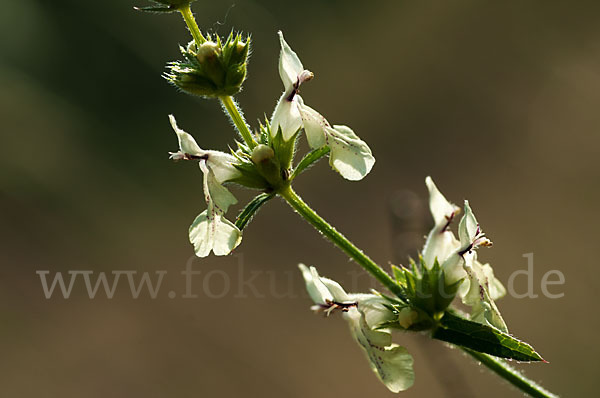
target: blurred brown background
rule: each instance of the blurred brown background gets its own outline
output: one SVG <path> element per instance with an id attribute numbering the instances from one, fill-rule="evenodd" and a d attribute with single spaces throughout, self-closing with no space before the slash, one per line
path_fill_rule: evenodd
<path id="1" fill-rule="evenodd" d="M 142 15 L 131 8 L 145 1 L 18 0 L 4 3 L 0 15 L 0 272 L 0 395 L 8 397 L 384 397 L 392 395 L 377 381 L 339 316 L 324 319 L 311 313 L 296 263 L 316 264 L 321 272 L 352 286 L 360 270 L 279 201 L 270 202 L 248 228 L 236 256 L 193 261 L 195 299 L 182 299 L 185 284 L 180 273 L 193 253 L 187 241 L 187 226 L 204 208 L 200 171 L 191 165 L 168 162 L 167 151 L 176 149 L 176 139 L 166 119 L 169 112 L 206 148 L 226 150 L 233 142 L 232 131 L 217 104 L 176 93 L 160 76 L 166 62 L 179 58 L 177 45 L 190 39 L 178 16 Z M 467 197 L 495 247 L 481 253 L 504 283 L 513 271 L 527 267 L 523 254 L 533 252 L 535 299 L 505 298 L 498 303 L 512 332 L 533 344 L 551 363 L 519 366 L 554 392 L 573 397 L 591 396 L 598 389 L 597 284 L 600 117 L 600 5 L 593 1 L 563 2 L 401 1 L 374 2 L 332 0 L 293 2 L 236 0 L 194 3 L 200 26 L 226 35 L 232 27 L 252 34 L 254 46 L 249 78 L 239 99 L 250 122 L 270 114 L 282 89 L 277 71 L 278 43 L 275 31 L 280 29 L 317 79 L 303 87 L 303 98 L 333 123 L 348 124 L 369 143 L 378 160 L 370 176 L 358 184 L 342 180 L 323 162 L 299 179 L 296 190 L 321 213 L 381 264 L 415 255 L 415 237 L 424 234 L 425 176 L 432 175 L 446 196 L 458 204 Z M 402 396 L 519 396 L 518 392 L 455 351 L 416 335 L 395 336 L 415 356 L 416 385 Z M 63 271 L 69 270 L 167 272 L 156 300 L 145 293 L 133 300 L 123 278 L 112 301 L 102 293 L 90 300 L 80 279 L 69 298 L 45 299 L 36 270 Z M 550 290 L 566 294 L 561 300 L 541 297 L 540 284 L 545 271 L 563 271 L 567 282 Z M 254 290 L 238 283 L 255 273 Z M 252 192 L 234 190 L 242 204 Z M 360 276 L 357 285 L 368 288 L 368 277 Z M 518 292 L 526 289 L 525 279 L 517 279 Z"/>

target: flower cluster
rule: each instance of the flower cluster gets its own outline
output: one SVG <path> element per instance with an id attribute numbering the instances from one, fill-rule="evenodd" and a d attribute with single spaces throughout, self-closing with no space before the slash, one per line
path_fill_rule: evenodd
<path id="1" fill-rule="evenodd" d="M 507 328 L 494 302 L 505 294 L 505 289 L 495 277 L 489 264 L 481 264 L 477 259 L 476 249 L 483 246 L 490 246 L 491 242 L 484 235 L 467 201 L 464 207 L 464 214 L 459 223 L 457 239 L 450 228 L 460 209 L 448 201 L 437 188 L 429 176 L 426 183 L 430 196 L 429 205 L 435 223 L 427 237 L 418 265 L 413 262 L 413 270 L 394 268 L 397 282 L 405 294 L 400 298 L 396 299 L 378 294 L 347 294 L 337 282 L 319 276 L 314 267 L 300 266 L 309 295 L 315 304 L 313 309 L 329 313 L 338 310 L 342 311 L 354 338 L 364 350 L 372 368 L 379 378 L 391 391 L 396 392 L 406 389 L 412 385 L 414 378 L 412 367 L 412 358 L 405 349 L 391 342 L 391 329 L 418 331 L 434 329 L 438 320 L 458 294 L 464 304 L 472 308 L 470 319 L 475 322 L 492 327 L 506 333 Z"/>
<path id="2" fill-rule="evenodd" d="M 290 185 L 291 165 L 295 151 L 296 138 L 301 130 L 305 132 L 310 147 L 314 149 L 328 148 L 331 167 L 348 180 L 360 180 L 370 172 L 375 160 L 368 145 L 363 141 L 347 126 L 330 125 L 324 117 L 304 103 L 298 92 L 300 85 L 313 78 L 313 73 L 305 70 L 297 55 L 284 40 L 283 35 L 279 32 L 281 46 L 279 70 L 285 89 L 275 108 L 271 120 L 260 126 L 259 132 L 250 136 L 250 142 L 238 143 L 238 150 L 227 153 L 201 149 L 192 136 L 178 128 L 172 115 L 171 123 L 179 139 L 179 151 L 170 155 L 173 160 L 197 160 L 204 175 L 204 194 L 208 208 L 197 217 L 190 228 L 189 236 L 197 256 L 204 257 L 212 252 L 216 255 L 227 255 L 240 243 L 242 234 L 241 229 L 224 217 L 229 207 L 237 202 L 235 198 L 223 184 L 229 182 L 264 191 L 276 193 Z M 245 73 L 248 44 L 242 41 L 240 36 L 231 36 L 225 43 L 206 41 L 199 48 L 192 42 L 187 49 L 182 49 L 187 61 L 171 64 L 168 77 L 171 82 L 187 92 L 208 97 L 220 97 L 231 93 L 224 91 L 231 82 L 222 72 L 223 64 L 234 65 L 233 70 L 238 71 L 237 64 L 243 63 L 243 77 Z M 235 82 L 234 92 L 238 92 L 243 78 Z"/>
<path id="3" fill-rule="evenodd" d="M 507 332 L 506 325 L 494 301 L 505 295 L 506 291 L 501 282 L 495 278 L 492 267 L 488 264 L 483 264 L 478 261 L 476 249 L 492 245 L 491 241 L 483 233 L 471 209 L 468 200 L 464 204 L 464 214 L 459 223 L 457 240 L 450 228 L 460 209 L 448 201 L 438 189 L 432 179 L 428 176 L 426 183 L 430 196 L 429 205 L 435 224 L 428 236 L 422 252 L 423 265 L 430 268 L 437 262 L 446 276 L 445 283 L 448 286 L 463 280 L 459 290 L 459 294 L 464 304 L 472 308 L 471 320 L 492 326 L 502 331 Z"/>

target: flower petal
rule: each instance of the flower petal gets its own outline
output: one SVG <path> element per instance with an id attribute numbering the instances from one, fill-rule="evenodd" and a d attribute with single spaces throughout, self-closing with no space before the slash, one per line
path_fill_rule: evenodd
<path id="1" fill-rule="evenodd" d="M 234 166 L 238 161 L 233 155 L 218 151 L 208 150 L 210 151 L 206 151 L 208 157 L 205 162 L 214 174 L 217 181 L 221 184 L 227 181 L 229 181 L 241 176 L 241 172 Z"/>
<path id="2" fill-rule="evenodd" d="M 396 393 L 408 389 L 414 382 L 413 359 L 405 348 L 391 343 L 391 335 L 389 331 L 379 330 L 372 330 L 368 325 L 363 314 L 362 314 L 355 308 L 351 308 L 348 312 L 344 313 L 344 318 L 348 321 L 352 335 L 364 351 L 372 369 L 389 390 Z"/>
<path id="3" fill-rule="evenodd" d="M 281 49 L 279 63 L 279 70 L 280 76 L 285 88 L 285 91 L 289 93 L 290 91 L 297 82 L 300 75 L 304 70 L 304 68 L 298 56 L 290 47 L 285 40 L 281 31 L 278 32 L 280 40 Z"/>
<path id="4" fill-rule="evenodd" d="M 487 279 L 488 283 L 488 288 L 490 296 L 493 300 L 498 300 L 506 295 L 506 290 L 502 283 L 496 278 L 494 274 L 493 269 L 490 264 L 484 264 L 480 265 L 483 273 Z"/>
<path id="5" fill-rule="evenodd" d="M 332 128 L 326 127 L 326 141 L 331 150 L 330 159 L 330 165 L 346 179 L 354 181 L 364 178 L 371 170 L 375 162 L 375 160 L 370 149 L 367 144 L 358 137 L 349 127 L 336 125 Z"/>
<path id="6" fill-rule="evenodd" d="M 431 178 L 427 176 L 426 183 L 430 197 L 429 202 L 430 210 L 433 217 L 435 225 L 429 233 L 422 252 L 425 266 L 430 269 L 434 264 L 435 258 L 441 264 L 455 251 L 460 247 L 460 243 L 456 239 L 451 231 L 447 227 L 449 223 L 454 217 L 459 210 L 459 208 L 448 201 L 438 189 Z"/>
<path id="7" fill-rule="evenodd" d="M 331 300 L 337 303 L 348 303 L 353 301 L 340 285 L 336 282 L 328 278 L 320 277 L 321 283 L 327 288 L 331 295 L 333 299 Z M 310 267 L 313 274 L 318 276 L 316 269 L 314 267 Z"/>
<path id="8" fill-rule="evenodd" d="M 444 261 L 441 265 L 443 271 L 445 275 L 445 282 L 446 286 L 452 285 L 462 279 L 466 278 L 467 275 L 464 269 L 464 259 L 460 252 L 460 247 L 449 256 Z"/>
<path id="9" fill-rule="evenodd" d="M 206 154 L 206 151 L 202 150 L 198 145 L 193 137 L 189 134 L 177 126 L 176 120 L 173 115 L 169 115 L 170 122 L 172 127 L 176 133 L 178 138 L 180 151 L 184 154 L 187 154 L 197 156 L 202 156 Z"/>
<path id="10" fill-rule="evenodd" d="M 429 199 L 429 207 L 435 223 L 435 227 L 439 229 L 443 228 L 447 223 L 449 218 L 452 218 L 454 214 L 460 210 L 457 206 L 449 202 L 439 190 L 430 176 L 426 177 L 426 185 L 428 189 L 430 198 Z"/>
<path id="11" fill-rule="evenodd" d="M 489 288 L 489 281 L 482 266 L 476 259 L 476 252 L 472 252 L 465 255 L 464 267 L 469 279 L 469 289 L 462 299 L 464 304 L 472 307 L 471 320 L 492 326 L 504 332 L 508 331 L 507 327 L 494 301 L 491 296 Z"/>
<path id="12" fill-rule="evenodd" d="M 204 176 L 204 193 L 207 204 L 215 212 L 219 213 L 220 215 L 225 214 L 230 206 L 237 203 L 237 200 L 233 194 L 218 181 L 212 168 L 207 165 L 205 161 L 201 161 L 199 164 Z"/>
<path id="13" fill-rule="evenodd" d="M 321 147 L 326 144 L 326 127 L 332 128 L 331 127 L 327 120 L 315 110 L 305 104 L 300 96 L 297 96 L 298 106 L 299 112 L 301 116 L 308 143 L 311 148 L 316 149 Z"/>
<path id="14" fill-rule="evenodd" d="M 284 140 L 287 141 L 302 127 L 302 119 L 298 107 L 297 101 L 299 97 L 297 94 L 292 100 L 288 100 L 288 96 L 285 92 L 279 100 L 276 106 L 270 122 L 271 130 L 271 136 L 275 137 L 280 129 L 281 129 Z"/>
<path id="15" fill-rule="evenodd" d="M 464 215 L 461 219 L 458 230 L 461 246 L 466 247 L 472 244 L 476 238 L 479 232 L 479 225 L 469 205 L 469 202 L 465 200 L 464 209 Z"/>
<path id="16" fill-rule="evenodd" d="M 349 296 L 351 300 L 357 302 L 357 307 L 360 313 L 364 315 L 365 320 L 368 326 L 372 329 L 376 329 L 388 322 L 396 320 L 396 315 L 385 305 L 390 303 L 389 301 L 378 295 L 372 294 L 353 294 Z"/>
<path id="17" fill-rule="evenodd" d="M 210 208 L 198 215 L 190 227 L 189 234 L 189 238 L 194 247 L 197 257 L 207 257 L 212 250 L 216 256 L 228 255 L 241 241 L 241 233 L 237 227 L 217 213 L 211 214 Z"/>
<path id="18" fill-rule="evenodd" d="M 350 303 L 354 301 L 350 297 L 338 283 L 330 279 L 319 276 L 319 275 L 315 267 L 308 268 L 303 264 L 299 264 L 299 267 L 303 274 L 309 295 L 316 304 L 324 305 L 332 303 Z"/>
<path id="19" fill-rule="evenodd" d="M 333 296 L 329 290 L 321 281 L 314 267 L 307 268 L 304 264 L 299 264 L 299 267 L 303 275 L 305 282 L 307 291 L 309 295 L 315 304 L 324 305 L 329 301 L 330 302 L 334 300 Z"/>

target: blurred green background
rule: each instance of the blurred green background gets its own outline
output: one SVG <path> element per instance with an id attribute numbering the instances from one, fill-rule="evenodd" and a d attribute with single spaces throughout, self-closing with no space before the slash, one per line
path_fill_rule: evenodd
<path id="1" fill-rule="evenodd" d="M 176 150 L 176 138 L 167 121 L 169 112 L 206 148 L 225 150 L 233 143 L 232 129 L 216 103 L 179 94 L 160 77 L 166 62 L 179 58 L 178 47 L 190 38 L 177 15 L 144 15 L 131 9 L 145 1 L 6 1 L 0 14 L 0 254 L 1 395 L 8 397 L 266 397 L 392 396 L 371 372 L 339 316 L 324 319 L 311 313 L 296 264 L 303 261 L 351 287 L 369 288 L 368 278 L 278 200 L 270 202 L 248 228 L 235 256 L 194 260 L 187 239 L 187 226 L 204 208 L 200 171 L 192 165 L 167 161 L 167 151 Z M 270 114 L 282 89 L 277 70 L 279 28 L 316 79 L 302 89 L 304 100 L 334 123 L 350 125 L 372 148 L 378 161 L 369 177 L 357 184 L 342 180 L 323 161 L 297 181 L 297 190 L 314 207 L 381 264 L 404 260 L 417 251 L 428 224 L 424 178 L 431 174 L 442 191 L 457 204 L 467 197 L 495 246 L 479 255 L 492 263 L 501 281 L 528 264 L 522 254 L 534 253 L 534 299 L 505 298 L 498 303 L 512 333 L 532 343 L 550 363 L 518 366 L 553 391 L 571 397 L 593 396 L 599 387 L 598 364 L 597 268 L 600 134 L 600 3 L 593 1 L 381 1 L 329 0 L 300 2 L 235 0 L 194 3 L 194 10 L 203 29 L 226 34 L 233 28 L 252 33 L 253 49 L 248 82 L 238 98 L 250 122 Z M 519 397 L 519 393 L 456 351 L 417 335 L 396 335 L 396 340 L 414 354 L 417 381 L 403 396 Z M 136 300 L 122 284 L 111 301 L 101 293 L 91 301 L 82 283 L 76 283 L 70 299 L 44 297 L 37 271 L 94 270 L 168 271 L 156 300 L 144 293 Z M 549 270 L 563 271 L 567 282 L 550 290 L 565 293 L 562 299 L 544 298 L 540 290 L 542 275 Z M 195 299 L 183 299 L 184 283 L 180 272 L 193 260 Z M 250 191 L 234 190 L 241 204 L 252 196 Z M 527 289 L 524 278 L 516 280 L 519 293 Z M 253 276 L 251 288 L 238 283 Z"/>

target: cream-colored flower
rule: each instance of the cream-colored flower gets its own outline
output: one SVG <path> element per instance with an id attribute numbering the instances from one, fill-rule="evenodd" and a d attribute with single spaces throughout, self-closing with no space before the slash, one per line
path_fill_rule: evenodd
<path id="1" fill-rule="evenodd" d="M 459 208 L 449 202 L 436 187 L 431 178 L 427 177 L 426 182 L 430 195 L 430 208 L 435 224 L 428 236 L 422 253 L 425 264 L 429 269 L 436 259 L 444 271 L 446 279 L 446 285 L 451 285 L 463 279 L 459 292 L 462 301 L 472 309 L 470 318 L 477 322 L 493 326 L 503 331 L 507 331 L 506 325 L 494 301 L 504 296 L 506 291 L 500 281 L 494 276 L 492 268 L 489 264 L 481 264 L 477 259 L 476 249 L 480 247 L 491 246 L 491 242 L 482 231 L 467 200 L 464 205 L 464 214 L 460 221 L 458 229 L 459 239 L 456 239 L 449 226 L 459 212 Z"/>
<path id="2" fill-rule="evenodd" d="M 382 326 L 386 323 L 394 320 L 398 317 L 390 310 L 385 299 L 375 294 L 349 294 L 336 282 L 328 278 L 320 277 L 314 267 L 309 268 L 300 263 L 299 267 L 303 275 L 309 295 L 314 302 L 316 308 L 329 312 L 339 308 L 343 313 L 343 317 L 348 323 L 351 333 L 355 340 L 362 348 L 369 362 L 371 368 L 391 392 L 398 392 L 408 389 L 414 382 L 413 359 L 404 347 L 392 343 L 390 330 Z"/>
<path id="3" fill-rule="evenodd" d="M 312 72 L 305 70 L 297 55 L 285 41 L 280 31 L 281 52 L 279 63 L 279 72 L 285 89 L 276 106 L 270 122 L 272 135 L 274 136 L 281 132 L 285 141 L 290 139 L 303 127 L 310 147 L 316 149 L 325 145 L 330 148 L 330 166 L 348 180 L 360 180 L 370 172 L 375 162 L 373 155 L 367 144 L 363 141 L 347 126 L 332 125 L 319 113 L 305 104 L 298 91 L 301 84 L 313 78 Z"/>
<path id="4" fill-rule="evenodd" d="M 192 136 L 178 127 L 175 118 L 170 114 L 171 124 L 178 137 L 179 145 L 179 151 L 171 154 L 171 158 L 177 160 L 199 160 L 199 166 L 203 174 L 203 184 L 205 200 L 207 204 L 207 209 L 196 217 L 189 230 L 189 238 L 195 249 L 196 256 L 205 257 L 209 255 L 211 251 L 216 255 L 227 255 L 241 242 L 241 231 L 232 223 L 224 217 L 229 207 L 237 202 L 236 198 L 222 184 L 238 177 L 242 174 L 234 167 L 236 160 L 232 155 L 217 151 L 201 149 Z"/>

